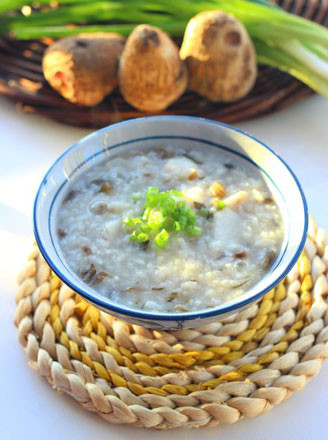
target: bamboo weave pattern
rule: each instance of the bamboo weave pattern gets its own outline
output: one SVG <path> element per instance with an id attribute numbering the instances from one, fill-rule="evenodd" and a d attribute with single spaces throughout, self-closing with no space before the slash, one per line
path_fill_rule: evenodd
<path id="1" fill-rule="evenodd" d="M 53 387 L 72 396 L 85 408 L 96 412 L 108 422 L 160 429 L 183 427 L 213 426 L 224 423 L 234 423 L 244 417 L 253 417 L 271 409 L 305 386 L 308 380 L 318 373 L 324 359 L 328 357 L 328 282 L 327 278 L 328 258 L 328 241 L 325 233 L 311 218 L 306 246 L 298 262 L 283 282 L 264 296 L 260 302 L 224 320 L 197 328 L 166 332 L 128 324 L 99 311 L 82 299 L 55 276 L 44 261 L 35 245 L 18 279 L 19 287 L 16 297 L 17 307 L 14 322 L 18 329 L 18 337 L 26 352 L 31 366 L 47 379 Z"/>

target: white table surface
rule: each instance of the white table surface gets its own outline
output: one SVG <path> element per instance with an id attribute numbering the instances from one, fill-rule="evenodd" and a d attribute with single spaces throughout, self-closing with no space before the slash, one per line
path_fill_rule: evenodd
<path id="1" fill-rule="evenodd" d="M 295 394 L 286 402 L 258 418 L 245 420 L 233 425 L 197 430 L 158 432 L 108 424 L 97 416 L 82 409 L 77 403 L 67 396 L 58 396 L 38 374 L 27 366 L 26 357 L 16 338 L 16 330 L 12 323 L 15 308 L 14 297 L 17 273 L 24 262 L 32 241 L 31 209 L 35 193 L 42 177 L 57 156 L 78 139 L 87 134 L 88 130 L 64 126 L 39 116 L 20 114 L 12 104 L 0 98 L 0 244 L 1 248 L 0 257 L 0 440 L 31 439 L 35 440 L 98 439 L 114 440 L 130 436 L 137 440 L 168 439 L 173 435 L 178 435 L 180 439 L 194 440 L 201 436 L 205 440 L 220 437 L 225 439 L 280 440 L 322 440 L 328 438 L 328 360 L 319 375 L 311 381 L 305 389 Z M 328 230 L 328 101 L 316 96 L 279 113 L 253 122 L 243 123 L 238 126 L 261 139 L 278 152 L 294 170 L 303 185 L 311 213 L 315 216 L 319 225 Z"/>

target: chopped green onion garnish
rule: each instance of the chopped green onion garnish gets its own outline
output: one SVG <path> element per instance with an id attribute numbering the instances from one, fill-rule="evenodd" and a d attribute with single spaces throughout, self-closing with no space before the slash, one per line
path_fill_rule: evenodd
<path id="1" fill-rule="evenodd" d="M 142 243 L 148 241 L 149 239 L 149 235 L 146 233 L 141 232 L 141 233 L 138 234 L 137 239 L 138 241 Z"/>
<path id="2" fill-rule="evenodd" d="M 148 206 L 144 211 L 142 215 L 142 218 L 143 220 L 147 220 L 148 221 L 151 210 Z"/>
<path id="3" fill-rule="evenodd" d="M 161 248 L 165 246 L 168 240 L 169 236 L 168 232 L 164 229 L 161 232 L 156 235 L 155 240 L 156 245 Z"/>
<path id="4" fill-rule="evenodd" d="M 198 210 L 198 214 L 203 217 L 208 218 L 210 217 L 211 213 L 212 212 L 205 208 L 201 208 Z"/>
<path id="5" fill-rule="evenodd" d="M 174 219 L 170 217 L 166 216 L 168 217 L 164 217 L 164 219 L 162 225 L 164 229 L 169 230 L 173 230 L 174 223 Z"/>
<path id="6" fill-rule="evenodd" d="M 133 234 L 132 232 L 129 237 L 130 241 L 137 241 L 138 237 L 138 234 L 136 230 L 134 232 L 133 230 Z"/>
<path id="7" fill-rule="evenodd" d="M 127 226 L 133 226 L 134 224 L 131 218 L 129 217 L 125 217 L 123 220 L 123 224 L 125 224 Z"/>
<path id="8" fill-rule="evenodd" d="M 181 229 L 180 223 L 176 221 L 175 221 L 173 226 L 173 230 L 176 232 L 179 232 Z"/>
<path id="9" fill-rule="evenodd" d="M 196 221 L 196 215 L 194 211 L 190 210 L 188 217 L 189 223 L 190 223 L 194 224 Z"/>
<path id="10" fill-rule="evenodd" d="M 181 211 L 183 212 L 187 209 L 187 205 L 185 201 L 179 201 L 177 204 L 177 208 Z"/>
<path id="11" fill-rule="evenodd" d="M 151 229 L 159 229 L 162 225 L 164 219 L 161 211 L 152 209 L 154 210 L 151 210 L 148 221 L 148 223 Z"/>
<path id="12" fill-rule="evenodd" d="M 134 229 L 130 236 L 130 241 L 136 241 L 143 243 L 153 239 L 156 245 L 161 248 L 165 247 L 169 239 L 171 232 L 176 232 L 185 231 L 190 235 L 197 237 L 202 233 L 202 229 L 196 225 L 196 214 L 184 198 L 181 192 L 174 190 L 164 192 L 160 192 L 158 188 L 154 187 L 149 187 L 146 193 L 146 201 L 144 204 L 144 209 L 140 216 L 135 218 L 125 217 L 122 222 L 130 229 Z M 132 193 L 133 200 L 142 200 L 142 193 Z"/>
<path id="13" fill-rule="evenodd" d="M 179 220 L 180 226 L 182 230 L 185 230 L 187 225 L 188 220 L 186 216 L 182 215 L 179 218 Z"/>
<path id="14" fill-rule="evenodd" d="M 217 200 L 216 203 L 216 207 L 221 210 L 225 208 L 226 206 L 227 205 L 223 202 L 225 201 L 219 200 Z"/>
<path id="15" fill-rule="evenodd" d="M 140 226 L 140 230 L 145 233 L 149 233 L 151 231 L 151 227 L 147 224 L 143 224 Z"/>
<path id="16" fill-rule="evenodd" d="M 159 193 L 159 189 L 156 187 L 154 187 L 150 186 L 147 191 L 147 199 L 150 195 L 157 194 Z"/>
<path id="17" fill-rule="evenodd" d="M 196 226 L 191 226 L 191 225 L 187 227 L 187 232 L 191 235 L 195 236 L 199 236 L 202 232 L 202 229 L 200 227 Z"/>
<path id="18" fill-rule="evenodd" d="M 172 196 L 183 197 L 181 198 L 185 197 L 182 195 L 184 194 L 179 191 L 175 190 L 170 190 L 170 195 Z"/>
<path id="19" fill-rule="evenodd" d="M 134 201 L 138 201 L 142 199 L 142 195 L 141 192 L 136 192 L 132 193 L 132 198 Z"/>

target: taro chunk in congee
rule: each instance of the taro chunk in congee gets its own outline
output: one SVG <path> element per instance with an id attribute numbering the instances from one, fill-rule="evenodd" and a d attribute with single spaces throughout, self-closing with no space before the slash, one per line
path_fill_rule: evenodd
<path id="1" fill-rule="evenodd" d="M 142 150 L 134 150 L 127 154 L 115 155 L 103 162 L 91 166 L 69 185 L 57 215 L 57 232 L 61 250 L 68 266 L 86 283 L 113 302 L 133 308 L 151 312 L 183 313 L 216 307 L 241 295 L 258 282 L 274 263 L 281 249 L 284 229 L 281 213 L 271 193 L 259 171 L 244 160 L 221 151 L 175 148 L 168 146 Z"/>

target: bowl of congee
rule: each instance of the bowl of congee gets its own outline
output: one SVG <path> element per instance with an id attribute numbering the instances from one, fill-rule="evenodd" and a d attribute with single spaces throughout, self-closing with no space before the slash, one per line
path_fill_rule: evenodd
<path id="1" fill-rule="evenodd" d="M 235 128 L 205 119 L 180 116 L 159 116 L 135 119 L 106 127 L 82 139 L 62 154 L 46 174 L 37 193 L 34 208 L 34 229 L 37 242 L 43 257 L 59 278 L 79 295 L 101 310 L 131 323 L 159 329 L 175 329 L 200 326 L 227 317 L 259 299 L 278 284 L 294 266 L 303 248 L 307 232 L 308 218 L 306 201 L 298 180 L 285 162 L 273 151 L 257 139 Z"/>

